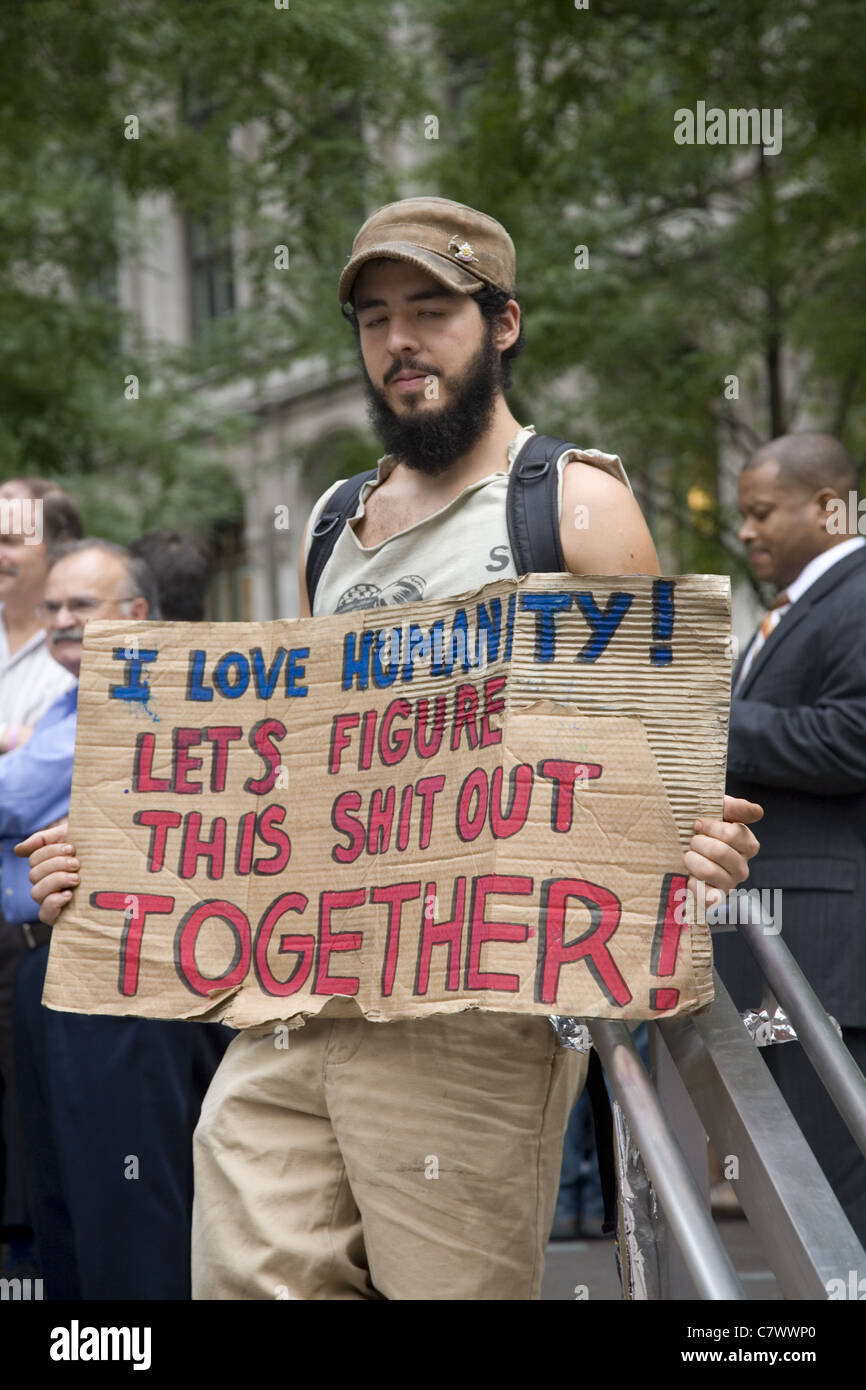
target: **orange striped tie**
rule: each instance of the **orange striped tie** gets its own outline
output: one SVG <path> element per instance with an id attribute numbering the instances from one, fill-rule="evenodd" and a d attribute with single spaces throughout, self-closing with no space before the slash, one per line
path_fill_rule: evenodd
<path id="1" fill-rule="evenodd" d="M 739 689 L 743 683 L 758 653 L 782 616 L 779 610 L 791 602 L 786 590 L 779 594 L 771 608 L 764 615 L 740 673 L 735 689 Z"/>
<path id="2" fill-rule="evenodd" d="M 780 619 L 781 614 L 776 611 L 789 603 L 789 599 L 787 591 L 783 591 L 776 599 L 774 603 L 764 616 L 760 625 L 760 629 L 764 642 L 768 637 Z"/>

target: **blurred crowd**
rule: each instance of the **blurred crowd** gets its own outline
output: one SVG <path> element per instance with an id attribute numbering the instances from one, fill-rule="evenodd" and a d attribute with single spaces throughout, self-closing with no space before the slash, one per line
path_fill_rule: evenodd
<path id="1" fill-rule="evenodd" d="M 189 1239 L 192 1199 L 192 1135 L 205 1091 L 232 1033 L 221 1026 L 60 1013 L 40 1004 L 52 929 L 39 922 L 30 889 L 28 861 L 15 856 L 11 846 L 32 831 L 62 821 L 68 812 L 72 778 L 78 682 L 85 622 L 94 618 L 202 621 L 205 616 L 210 559 L 200 541 L 171 530 L 151 531 L 124 547 L 107 540 L 84 538 L 77 503 L 55 483 L 39 477 L 19 477 L 0 486 L 0 986 L 0 1084 L 2 1091 L 0 1181 L 3 1203 L 4 1278 L 43 1280 L 42 1296 L 54 1299 L 189 1298 Z"/>

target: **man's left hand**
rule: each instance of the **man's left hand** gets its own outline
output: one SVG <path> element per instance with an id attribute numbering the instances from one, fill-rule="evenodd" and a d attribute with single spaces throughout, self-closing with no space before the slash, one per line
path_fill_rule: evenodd
<path id="1" fill-rule="evenodd" d="M 694 822 L 695 833 L 684 856 L 684 863 L 690 875 L 688 886 L 690 892 L 695 893 L 697 880 L 702 880 L 710 889 L 706 895 L 707 907 L 717 906 L 729 891 L 745 880 L 749 874 L 749 861 L 758 851 L 761 846 L 749 826 L 763 817 L 763 808 L 755 802 L 724 795 L 723 820 L 703 818 Z"/>

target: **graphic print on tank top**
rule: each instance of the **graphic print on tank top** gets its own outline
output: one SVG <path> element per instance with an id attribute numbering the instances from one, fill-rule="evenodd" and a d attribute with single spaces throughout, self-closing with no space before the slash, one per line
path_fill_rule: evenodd
<path id="1" fill-rule="evenodd" d="M 422 601 L 427 581 L 419 575 L 406 575 L 382 588 L 374 583 L 361 583 L 350 586 L 341 594 L 334 611 L 340 613 L 355 610 Z"/>

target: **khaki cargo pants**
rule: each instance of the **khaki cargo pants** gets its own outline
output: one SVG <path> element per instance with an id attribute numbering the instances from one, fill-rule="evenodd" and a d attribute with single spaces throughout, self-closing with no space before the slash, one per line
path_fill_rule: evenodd
<path id="1" fill-rule="evenodd" d="M 288 1034 L 274 1025 L 240 1032 L 230 1045 L 207 1093 L 194 1139 L 195 1165 L 192 1285 L 194 1299 L 282 1299 L 526 1300 L 538 1298 L 559 1180 L 564 1128 L 586 1074 L 587 1056 L 559 1046 L 547 1018 L 476 1012 L 383 1024 L 364 1021 L 349 1000 L 329 1004 L 329 1013 Z"/>

